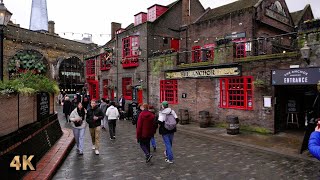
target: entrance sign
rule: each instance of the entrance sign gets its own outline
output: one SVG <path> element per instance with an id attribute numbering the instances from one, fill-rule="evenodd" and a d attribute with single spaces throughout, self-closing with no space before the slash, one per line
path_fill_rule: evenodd
<path id="1" fill-rule="evenodd" d="M 311 68 L 297 69 L 277 70 L 272 70 L 272 85 L 304 85 L 317 84 L 320 80 L 320 67 L 316 67 L 318 68 Z"/>
<path id="2" fill-rule="evenodd" d="M 187 70 L 172 72 L 165 72 L 165 78 L 168 79 L 174 79 L 191 78 L 195 78 L 214 77 L 218 77 L 237 76 L 241 76 L 241 69 L 238 65 L 237 67 L 223 67 L 225 68 L 218 67 L 207 69 L 191 70 Z"/>

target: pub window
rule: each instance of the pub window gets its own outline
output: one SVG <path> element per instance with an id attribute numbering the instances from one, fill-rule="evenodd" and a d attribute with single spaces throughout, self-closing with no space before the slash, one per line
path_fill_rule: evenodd
<path id="1" fill-rule="evenodd" d="M 192 49 L 192 61 L 193 63 L 200 62 L 201 62 L 201 47 L 199 46 L 193 46 Z"/>
<path id="2" fill-rule="evenodd" d="M 244 76 L 246 77 L 228 78 L 221 78 L 220 81 L 220 107 L 224 108 L 239 109 L 248 110 L 252 110 L 253 108 L 253 77 L 249 76 Z"/>
<path id="3" fill-rule="evenodd" d="M 139 56 L 139 41 L 138 36 L 132 36 L 122 39 L 122 43 L 123 49 L 122 54 L 123 58 L 125 58 L 133 56 Z"/>
<path id="4" fill-rule="evenodd" d="M 205 44 L 202 50 L 202 60 L 205 61 L 213 61 L 214 59 L 214 49 L 215 45 L 213 44 L 207 44 L 206 46 Z"/>
<path id="5" fill-rule="evenodd" d="M 241 38 L 233 40 L 234 44 L 234 58 L 241 58 L 246 57 L 246 42 L 245 38 Z"/>
<path id="6" fill-rule="evenodd" d="M 132 100 L 132 87 L 131 89 L 132 83 L 132 78 L 130 77 L 125 77 L 127 78 L 122 78 L 122 93 L 124 98 L 128 100 Z"/>
<path id="7" fill-rule="evenodd" d="M 178 87 L 177 80 L 160 80 L 160 102 L 165 101 L 166 101 L 170 104 L 177 104 L 178 102 Z"/>
<path id="8" fill-rule="evenodd" d="M 95 75 L 95 59 L 89 59 L 91 60 L 87 60 L 86 63 L 86 74 L 89 75 Z"/>

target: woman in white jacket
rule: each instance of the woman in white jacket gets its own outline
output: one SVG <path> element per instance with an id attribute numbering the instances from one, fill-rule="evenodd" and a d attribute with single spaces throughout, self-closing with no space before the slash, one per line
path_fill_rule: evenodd
<path id="1" fill-rule="evenodd" d="M 108 124 L 109 128 L 110 139 L 113 140 L 115 139 L 115 135 L 116 121 L 119 117 L 119 112 L 117 108 L 115 106 L 115 102 L 111 102 L 111 106 L 107 109 L 106 114 L 108 120 Z"/>
<path id="2" fill-rule="evenodd" d="M 71 113 L 70 117 L 70 121 L 72 122 L 73 131 L 77 147 L 77 152 L 78 150 L 79 155 L 83 155 L 83 151 L 84 137 L 86 125 L 86 114 L 87 112 L 85 108 L 83 108 L 81 101 L 77 106 Z"/>

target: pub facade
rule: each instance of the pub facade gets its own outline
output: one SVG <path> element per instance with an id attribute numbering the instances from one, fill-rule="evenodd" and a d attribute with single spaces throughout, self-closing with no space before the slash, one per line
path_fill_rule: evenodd
<path id="1" fill-rule="evenodd" d="M 183 110 L 188 110 L 191 121 L 199 122 L 199 112 L 208 111 L 212 124 L 226 123 L 226 116 L 233 115 L 238 116 L 242 126 L 247 126 L 258 131 L 274 133 L 287 130 L 293 126 L 288 123 L 288 114 L 278 110 L 283 104 L 277 104 L 279 100 L 277 86 L 272 85 L 272 72 L 276 69 L 289 69 L 291 65 L 307 66 L 306 62 L 300 58 L 301 38 L 294 27 L 294 23 L 285 1 L 268 0 L 260 1 L 239 1 L 206 11 L 198 20 L 188 26 L 181 28 L 180 37 L 180 51 L 175 58 L 167 57 L 165 61 L 171 61 L 177 65 L 172 68 L 162 65 L 162 72 L 153 77 L 153 82 L 160 81 L 159 87 L 153 87 L 155 93 L 160 92 L 160 94 L 154 94 L 154 104 L 166 99 L 176 111 Z M 301 11 L 303 21 L 313 17 L 310 11 Z M 300 117 L 297 129 L 301 128 L 303 123 Z M 154 61 L 163 57 L 153 57 Z M 304 82 L 305 79 L 297 79 Z"/>
<path id="2" fill-rule="evenodd" d="M 199 112 L 208 111 L 212 124 L 225 123 L 227 115 L 234 115 L 239 117 L 241 125 L 272 133 L 283 131 L 294 126 L 292 123 L 288 124 L 288 114 L 285 110 L 290 101 L 290 106 L 294 104 L 289 97 L 283 97 L 291 94 L 285 92 L 300 89 L 306 91 L 304 87 L 286 87 L 282 85 L 274 84 L 274 73 L 278 74 L 284 70 L 290 70 L 291 65 L 298 65 L 300 69 L 309 68 L 310 64 L 316 68 L 320 64 L 311 64 L 319 61 L 313 48 L 312 63 L 308 64 L 301 56 L 299 50 L 303 45 L 306 39 L 317 39 L 318 33 L 311 35 L 302 35 L 295 26 L 299 26 L 305 21 L 313 18 L 312 12 L 309 6 L 291 16 L 287 6 L 285 0 L 241 0 L 213 9 L 204 9 L 199 1 L 191 1 L 191 7 L 188 0 L 179 0 L 167 6 L 155 5 L 149 8 L 147 13 L 142 12 L 135 15 L 135 23 L 125 28 L 113 28 L 116 36 L 104 46 L 113 50 L 112 57 L 103 59 L 102 52 L 96 54 L 98 60 L 95 67 L 108 67 L 98 74 L 96 82 L 99 86 L 100 97 L 110 97 L 106 95 L 111 88 L 115 102 L 122 93 L 129 103 L 137 99 L 131 98 L 135 87 L 139 87 L 140 93 L 140 102 L 146 102 L 158 108 L 161 101 L 168 101 L 171 107 L 177 112 L 181 110 L 187 110 L 191 121 L 199 122 Z M 310 77 L 294 78 L 289 76 L 285 80 L 289 84 L 295 82 L 309 82 Z M 303 114 L 302 109 L 299 113 L 299 129 L 303 128 L 302 118 Z M 153 10 L 161 12 L 155 18 L 151 15 Z M 302 93 L 309 93 L 309 92 L 290 93 L 294 96 L 298 96 Z M 171 21 L 173 17 L 178 19 L 174 22 Z M 310 87 L 314 91 L 315 84 Z M 311 74 L 308 69 L 305 73 Z M 297 104 L 303 103 L 296 100 Z M 108 90 L 102 90 L 108 86 Z"/>

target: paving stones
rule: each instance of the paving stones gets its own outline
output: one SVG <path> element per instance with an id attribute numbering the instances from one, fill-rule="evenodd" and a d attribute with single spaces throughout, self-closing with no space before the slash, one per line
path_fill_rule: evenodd
<path id="1" fill-rule="evenodd" d="M 91 141 L 88 129 L 86 130 L 84 150 L 84 156 L 77 156 L 75 149 L 72 150 L 56 174 L 53 179 L 60 179 L 64 178 L 69 179 L 187 179 L 235 179 L 239 180 L 278 179 L 318 179 L 319 175 L 319 163 L 311 161 L 284 156 L 244 147 L 237 146 L 206 138 L 188 136 L 179 132 L 175 134 L 173 145 L 174 158 L 174 164 L 166 164 L 163 157 L 164 146 L 162 139 L 158 134 L 156 135 L 157 147 L 157 152 L 153 153 L 153 157 L 150 164 L 146 164 L 144 156 L 135 138 L 135 127 L 129 121 L 117 121 L 117 139 L 114 141 L 110 141 L 107 131 L 102 131 L 101 140 L 100 156 L 96 156 L 91 149 Z M 62 124 L 66 122 L 61 121 Z"/>

